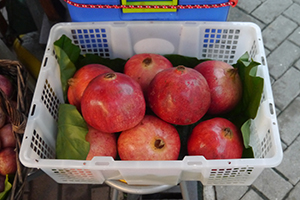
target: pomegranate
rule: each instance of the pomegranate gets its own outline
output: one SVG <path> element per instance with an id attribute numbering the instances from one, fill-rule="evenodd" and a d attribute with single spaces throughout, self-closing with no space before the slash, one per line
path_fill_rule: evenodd
<path id="1" fill-rule="evenodd" d="M 133 128 L 122 132 L 119 137 L 117 142 L 119 155 L 122 160 L 175 160 L 178 158 L 180 150 L 180 138 L 178 133 L 174 126 L 154 116 L 149 115 L 145 115 L 144 119 L 136 126 Z"/>
<path id="2" fill-rule="evenodd" d="M 206 79 L 210 89 L 211 95 L 211 104 L 208 111 L 209 114 L 213 115 L 226 113 L 230 111 L 238 104 L 242 97 L 242 83 L 240 77 L 238 73 L 238 69 L 222 61 L 210 60 L 211 61 L 206 61 L 197 65 L 194 69 L 200 72 Z"/>
<path id="3" fill-rule="evenodd" d="M 101 74 L 109 72 L 113 72 L 113 70 L 103 65 L 99 64 L 88 64 L 77 70 L 73 77 L 68 80 L 68 85 L 69 85 L 67 94 L 69 103 L 75 106 L 76 106 L 77 110 L 81 112 L 80 103 L 81 99 L 84 91 L 90 81 L 97 76 Z"/>
<path id="4" fill-rule="evenodd" d="M 13 174 L 15 173 L 17 169 L 16 158 L 16 153 L 13 148 L 5 148 L 0 151 L 0 174 L 4 175 L 9 174 Z"/>
<path id="5" fill-rule="evenodd" d="M 6 96 L 10 98 L 12 96 L 13 92 L 13 86 L 10 80 L 5 76 L 0 74 L 0 88 L 4 93 Z"/>
<path id="6" fill-rule="evenodd" d="M 144 53 L 140 54 L 137 54 L 131 57 L 126 63 L 124 67 L 124 73 L 130 76 L 131 77 L 140 84 L 145 96 L 148 87 L 151 81 L 157 73 L 164 69 L 170 68 L 174 67 L 173 66 L 169 60 L 163 56 L 158 54 Z"/>
<path id="7" fill-rule="evenodd" d="M 183 66 L 179 66 L 172 68 L 163 70 L 156 75 L 151 82 L 149 86 L 148 93 L 148 98 L 149 106 L 157 116 L 169 123 L 179 125 L 187 125 L 195 123 L 203 117 L 207 111 L 210 105 L 210 93 L 208 85 L 204 77 L 197 71 L 191 68 L 187 68 Z"/>
<path id="8" fill-rule="evenodd" d="M 95 78 L 89 83 L 84 92 L 81 101 L 81 108 L 83 117 L 87 123 L 94 128 L 102 132 L 109 133 L 119 132 L 136 126 L 144 117 L 146 108 L 145 101 L 142 90 L 139 84 L 130 77 L 122 73 L 116 73 L 108 73 L 100 75 Z"/>
<path id="9" fill-rule="evenodd" d="M 110 157 L 116 158 L 117 154 L 117 148 L 116 139 L 116 135 L 113 133 L 104 133 L 97 130 L 91 127 L 89 127 L 89 130 L 86 136 L 86 141 L 90 143 L 90 149 L 88 154 L 86 160 L 90 160 L 95 156 L 112 156 Z"/>
<path id="10" fill-rule="evenodd" d="M 9 147 L 13 148 L 16 147 L 16 140 L 14 134 L 12 130 L 12 126 L 10 123 L 5 125 L 0 129 L 0 139 L 2 146 L 2 148 L 6 148 Z"/>
<path id="11" fill-rule="evenodd" d="M 200 122 L 192 131 L 191 135 L 188 139 L 188 143 L 187 146 L 189 155 L 201 155 L 208 159 L 230 159 L 241 158 L 243 151 L 243 141 L 241 133 L 238 129 L 233 123 L 228 120 L 224 118 L 217 117 L 215 118 Z"/>

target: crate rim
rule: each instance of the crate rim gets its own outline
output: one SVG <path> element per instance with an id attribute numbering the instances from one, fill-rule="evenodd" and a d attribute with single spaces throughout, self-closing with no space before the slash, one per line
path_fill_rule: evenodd
<path id="1" fill-rule="evenodd" d="M 149 20 L 145 21 L 141 20 L 136 20 L 138 21 L 101 21 L 81 22 L 59 22 L 55 24 L 51 27 L 50 31 L 54 30 L 61 26 L 69 26 L 76 25 L 85 26 L 102 24 L 107 25 L 113 25 L 118 26 L 129 24 L 140 24 L 144 23 L 151 24 L 161 24 L 159 25 L 168 24 L 172 24 L 193 25 L 198 25 L 202 24 L 215 25 L 221 25 L 219 24 L 226 25 L 249 26 L 251 26 L 259 30 L 261 30 L 261 28 L 256 23 L 252 22 L 248 22 L 230 21 L 185 21 L 187 20 L 179 21 L 175 21 L 169 20 L 171 21 L 163 20 L 158 20 L 160 21 L 153 20 Z"/>

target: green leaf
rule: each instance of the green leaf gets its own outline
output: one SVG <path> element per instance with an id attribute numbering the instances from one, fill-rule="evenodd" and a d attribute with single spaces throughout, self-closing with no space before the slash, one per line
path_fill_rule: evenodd
<path id="1" fill-rule="evenodd" d="M 245 148 L 243 152 L 242 158 L 253 158 L 254 156 L 253 150 L 251 146 L 250 145 L 250 138 L 251 130 L 250 132 L 251 121 L 253 120 L 249 119 L 242 125 L 241 130 L 243 136 L 243 140 Z"/>
<path id="2" fill-rule="evenodd" d="M 251 123 L 251 119 L 247 120 L 242 126 L 241 129 L 243 137 L 244 143 L 245 148 L 249 148 L 250 147 L 249 142 L 250 144 L 250 137 L 249 137 L 251 133 L 250 128 Z"/>
<path id="3" fill-rule="evenodd" d="M 9 178 L 7 174 L 6 176 L 5 183 L 5 187 L 4 191 L 0 193 L 0 200 L 5 200 L 9 193 L 12 187 L 12 185 L 9 181 Z"/>
<path id="4" fill-rule="evenodd" d="M 88 127 L 85 121 L 77 110 L 76 107 L 70 104 L 60 104 L 59 108 L 58 119 L 58 131 L 56 143 L 56 157 L 59 159 L 72 159 L 85 160 L 90 148 L 89 142 L 85 141 L 85 137 L 88 131 Z"/>
<path id="5" fill-rule="evenodd" d="M 249 53 L 248 52 L 244 53 L 239 59 L 238 62 L 242 62 L 245 66 L 247 66 L 252 62 L 250 61 L 249 60 Z"/>
<path id="6" fill-rule="evenodd" d="M 246 157 L 253 156 L 253 152 L 252 148 L 249 143 L 250 141 L 251 130 L 250 132 L 251 119 L 253 119 L 256 117 L 258 109 L 259 108 L 263 91 L 264 82 L 263 78 L 257 76 L 257 67 L 261 64 L 249 59 L 249 54 L 245 53 L 237 62 L 234 66 L 238 68 L 239 72 L 243 85 L 243 96 L 241 101 L 237 107 L 231 112 L 231 116 L 232 120 L 241 130 L 243 137 L 245 149 L 246 149 L 243 155 Z"/>
<path id="7" fill-rule="evenodd" d="M 254 119 L 256 116 L 260 103 L 263 90 L 264 80 L 263 78 L 256 76 L 257 71 L 257 67 L 261 64 L 259 63 L 254 61 L 248 62 L 245 61 L 245 54 L 241 57 L 244 59 L 239 59 L 237 62 L 234 66 L 238 68 L 239 69 L 239 73 L 243 84 L 243 97 L 238 108 L 240 109 L 239 113 L 240 112 L 244 114 L 246 118 L 249 118 Z"/>
<path id="8" fill-rule="evenodd" d="M 184 65 L 186 67 L 193 68 L 195 67 L 200 63 L 211 59 L 198 59 L 194 57 L 182 56 L 183 55 L 171 54 L 167 54 L 169 55 L 164 55 L 172 64 L 175 67 L 180 65 Z"/>
<path id="9" fill-rule="evenodd" d="M 173 125 L 176 129 L 180 137 L 181 145 L 180 151 L 178 159 L 181 160 L 188 154 L 187 149 L 187 147 L 188 139 L 191 133 L 193 128 L 195 127 L 191 125 L 187 126 L 177 125 Z"/>
<path id="10" fill-rule="evenodd" d="M 124 70 L 124 66 L 127 60 L 122 59 L 118 58 L 115 59 L 103 58 L 97 55 L 91 54 L 87 54 L 78 62 L 79 67 L 82 67 L 88 64 L 91 64 L 96 63 L 104 65 L 112 69 L 113 71 L 118 72 L 123 72 Z"/>
<path id="11" fill-rule="evenodd" d="M 254 155 L 253 150 L 250 146 L 249 148 L 245 148 L 243 151 L 242 156 L 242 158 L 254 158 Z"/>
<path id="12" fill-rule="evenodd" d="M 68 79 L 72 77 L 76 71 L 77 70 L 76 65 L 76 61 L 77 63 L 81 51 L 79 47 L 73 44 L 72 43 L 71 39 L 64 35 L 62 35 L 59 40 L 55 41 L 54 44 L 54 49 L 57 57 L 58 63 L 60 67 L 61 81 L 63 92 L 65 102 L 67 99 Z"/>

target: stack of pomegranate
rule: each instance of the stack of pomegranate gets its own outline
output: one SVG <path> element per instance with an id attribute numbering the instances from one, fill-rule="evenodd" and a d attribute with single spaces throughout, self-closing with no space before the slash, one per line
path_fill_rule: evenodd
<path id="1" fill-rule="evenodd" d="M 6 175 L 15 174 L 17 168 L 16 159 L 16 154 L 15 150 L 16 144 L 16 140 L 14 134 L 12 130 L 12 126 L 10 122 L 10 120 L 5 114 L 2 108 L 0 106 L 0 193 L 4 191 L 5 189 L 5 183 Z M 6 76 L 0 75 L 0 89 L 8 98 L 12 98 L 13 94 L 13 88 L 12 84 L 8 78 Z"/>
<path id="2" fill-rule="evenodd" d="M 178 126 L 195 125 L 192 131 L 188 136 L 186 145 L 188 155 L 201 155 L 208 159 L 228 159 L 241 158 L 244 147 L 241 132 L 232 122 L 220 116 L 229 112 L 238 104 L 242 96 L 242 84 L 237 69 L 224 62 L 213 60 L 202 62 L 193 68 L 182 66 L 173 66 L 166 57 L 156 54 L 144 54 L 133 55 L 125 64 L 123 73 L 113 71 L 104 65 L 96 64 L 90 64 L 80 68 L 68 82 L 68 101 L 78 109 L 89 128 L 85 139 L 90 143 L 90 149 L 86 159 L 90 160 L 95 156 L 111 156 L 115 159 L 118 155 L 121 160 L 177 160 L 182 146 L 180 136 L 176 128 Z"/>

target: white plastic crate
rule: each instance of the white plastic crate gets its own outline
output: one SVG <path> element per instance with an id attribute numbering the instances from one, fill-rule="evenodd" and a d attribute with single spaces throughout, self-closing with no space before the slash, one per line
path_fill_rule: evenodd
<path id="1" fill-rule="evenodd" d="M 20 160 L 26 166 L 32 168 L 40 168 L 58 183 L 100 184 L 107 180 L 125 179 L 128 184 L 159 185 L 175 185 L 181 181 L 190 180 L 199 180 L 205 185 L 250 185 L 257 178 L 264 168 L 274 167 L 280 164 L 283 156 L 268 69 L 264 49 L 261 32 L 258 26 L 252 23 L 220 22 L 192 22 L 132 21 L 130 22 L 64 23 L 56 24 L 51 30 L 33 99 L 20 153 Z M 55 159 L 55 153 L 58 107 L 63 101 L 59 67 L 55 55 L 53 43 L 64 34 L 80 47 L 83 53 L 94 53 L 106 58 L 121 58 L 126 59 L 137 53 L 149 52 L 163 54 L 178 54 L 200 58 L 210 58 L 225 61 L 233 65 L 247 50 L 254 60 L 261 63 L 258 69 L 258 75 L 264 78 L 264 89 L 260 107 L 256 119 L 251 122 L 251 144 L 256 158 L 250 159 L 207 160 L 201 156 L 185 156 L 184 160 L 168 161 L 125 161 L 115 160 L 110 157 L 95 157 L 92 161 L 76 160 L 63 160 Z"/>

